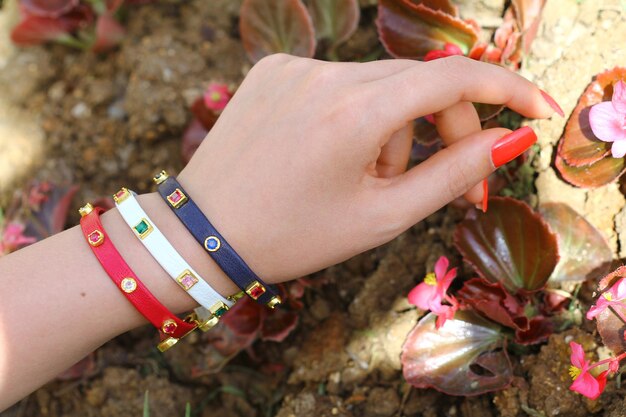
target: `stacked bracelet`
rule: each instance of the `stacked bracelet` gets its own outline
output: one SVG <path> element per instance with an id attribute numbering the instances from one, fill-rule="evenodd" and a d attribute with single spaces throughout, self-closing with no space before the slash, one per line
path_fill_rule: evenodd
<path id="1" fill-rule="evenodd" d="M 159 330 L 161 341 L 157 347 L 162 352 L 168 349 L 179 341 L 178 340 L 193 331 L 198 326 L 190 317 L 182 320 L 172 313 L 156 299 L 137 277 L 121 256 L 107 235 L 98 216 L 104 211 L 100 208 L 94 208 L 90 203 L 79 209 L 81 216 L 80 224 L 85 238 L 89 246 L 104 269 L 120 291 L 146 319 L 150 322 Z"/>
<path id="2" fill-rule="evenodd" d="M 255 300 L 272 308 L 282 302 L 275 287 L 265 284 L 248 266 L 210 222 L 175 178 L 169 176 L 163 171 L 153 178 L 158 187 L 158 192 L 172 210 L 199 243 L 218 265 L 242 291 Z"/>
<path id="3" fill-rule="evenodd" d="M 195 318 L 200 329 L 206 331 L 216 325 L 221 317 L 234 303 L 217 292 L 192 268 L 176 250 L 141 207 L 135 197 L 135 193 L 128 189 L 123 188 L 113 196 L 119 212 L 125 221 L 144 246 L 172 279 L 194 299 L 202 306 L 195 309 Z"/>

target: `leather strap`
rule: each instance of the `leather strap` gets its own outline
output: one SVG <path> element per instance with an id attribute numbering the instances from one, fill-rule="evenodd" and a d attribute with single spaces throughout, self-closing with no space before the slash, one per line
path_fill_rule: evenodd
<path id="1" fill-rule="evenodd" d="M 120 291 L 147 320 L 159 331 L 161 342 L 158 346 L 159 350 L 163 352 L 171 347 L 181 338 L 193 331 L 198 326 L 190 318 L 182 320 L 172 313 L 156 299 L 137 277 L 117 250 L 105 231 L 100 219 L 100 215 L 104 210 L 100 208 L 94 208 L 90 203 L 79 209 L 81 216 L 80 225 L 87 243 L 104 269 Z"/>
<path id="2" fill-rule="evenodd" d="M 205 331 L 217 324 L 220 318 L 234 303 L 217 292 L 190 266 L 173 246 L 141 207 L 137 200 L 133 191 L 123 188 L 113 196 L 118 210 L 125 221 L 138 239 L 173 280 L 195 300 L 202 306 L 194 310 L 202 323 L 199 327 Z"/>
<path id="3" fill-rule="evenodd" d="M 153 179 L 158 185 L 158 192 L 168 205 L 189 231 L 218 265 L 235 284 L 250 297 L 260 303 L 267 304 L 271 309 L 282 302 L 275 287 L 267 284 L 258 277 L 215 228 L 176 179 L 163 171 Z"/>

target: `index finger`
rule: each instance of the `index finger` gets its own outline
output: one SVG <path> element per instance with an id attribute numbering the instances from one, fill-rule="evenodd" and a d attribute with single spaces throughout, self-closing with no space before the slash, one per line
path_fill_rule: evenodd
<path id="1" fill-rule="evenodd" d="M 369 92 L 377 99 L 372 101 L 375 112 L 386 120 L 394 120 L 400 123 L 443 110 L 461 101 L 467 101 L 491 104 L 502 104 L 527 117 L 534 118 L 546 118 L 551 116 L 555 111 L 543 96 L 542 90 L 523 77 L 503 67 L 458 56 L 453 56 L 426 62 L 420 62 L 413 66 L 384 78 L 369 83 Z"/>

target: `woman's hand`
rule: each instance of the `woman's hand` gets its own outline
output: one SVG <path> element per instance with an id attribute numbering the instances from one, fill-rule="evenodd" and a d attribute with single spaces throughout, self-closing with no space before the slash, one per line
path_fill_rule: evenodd
<path id="1" fill-rule="evenodd" d="M 526 149 L 535 140 L 528 128 L 507 146 L 501 145 L 492 161 L 492 146 L 511 131 L 499 128 L 481 131 L 479 118 L 471 102 L 503 104 L 528 117 L 545 119 L 555 112 L 543 98 L 541 90 L 520 76 L 504 68 L 456 56 L 424 63 L 410 60 L 389 60 L 366 63 L 331 63 L 279 54 L 262 59 L 250 72 L 210 133 L 179 178 L 212 222 L 259 276 L 270 282 L 280 282 L 310 273 L 339 262 L 390 240 L 461 194 L 476 204 L 482 197 L 482 189 L 476 185 L 496 169 L 494 165 Z M 437 128 L 447 147 L 420 165 L 406 172 L 412 141 L 412 120 L 428 114 L 435 114 Z"/>

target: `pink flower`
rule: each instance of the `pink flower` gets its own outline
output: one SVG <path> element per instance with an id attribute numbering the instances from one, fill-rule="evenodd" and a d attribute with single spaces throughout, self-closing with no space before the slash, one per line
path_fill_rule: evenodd
<path id="1" fill-rule="evenodd" d="M 446 257 L 441 256 L 436 263 L 434 268 L 435 272 L 427 274 L 422 283 L 413 288 L 408 295 L 408 302 L 423 310 L 429 310 L 438 315 L 437 324 L 438 329 L 444 324 L 446 320 L 452 318 L 458 307 L 458 303 L 455 298 L 447 295 L 446 293 L 449 287 L 456 276 L 457 268 L 448 270 L 449 265 L 449 261 Z M 441 304 L 445 299 L 450 305 Z"/>
<path id="2" fill-rule="evenodd" d="M 601 294 L 595 305 L 590 308 L 586 316 L 588 320 L 591 320 L 597 316 L 612 305 L 619 305 L 622 307 L 626 307 L 621 303 L 626 297 L 626 278 L 621 278 L 613 284 L 613 286 L 607 291 Z"/>
<path id="3" fill-rule="evenodd" d="M 599 139 L 606 142 L 613 142 L 611 149 L 612 157 L 619 158 L 626 156 L 626 84 L 620 80 L 615 84 L 611 102 L 606 101 L 597 104 L 592 107 L 589 113 L 589 120 L 590 126 L 595 136 Z"/>
<path id="4" fill-rule="evenodd" d="M 570 387 L 570 390 L 577 392 L 593 400 L 597 399 L 604 389 L 606 384 L 606 377 L 609 371 L 604 371 L 596 377 L 592 376 L 588 371 L 595 366 L 591 366 L 587 360 L 586 362 L 584 351 L 581 345 L 574 342 L 570 342 L 570 346 L 572 351 L 571 356 L 571 364 L 569 371 L 570 375 L 574 381 Z"/>
<path id="5" fill-rule="evenodd" d="M 0 254 L 12 252 L 26 245 L 36 242 L 37 238 L 26 236 L 23 234 L 25 227 L 21 224 L 16 222 L 12 222 L 7 224 L 5 228 L 2 230 L 2 234 L 0 237 Z"/>
<path id="6" fill-rule="evenodd" d="M 423 61 L 430 61 L 436 59 L 447 57 L 455 55 L 464 55 L 460 47 L 453 43 L 446 43 L 443 50 L 431 50 L 424 56 Z"/>
<path id="7" fill-rule="evenodd" d="M 231 98 L 231 94 L 226 84 L 216 83 L 211 83 L 208 87 L 204 94 L 204 102 L 207 108 L 214 111 L 220 111 L 224 109 Z"/>

